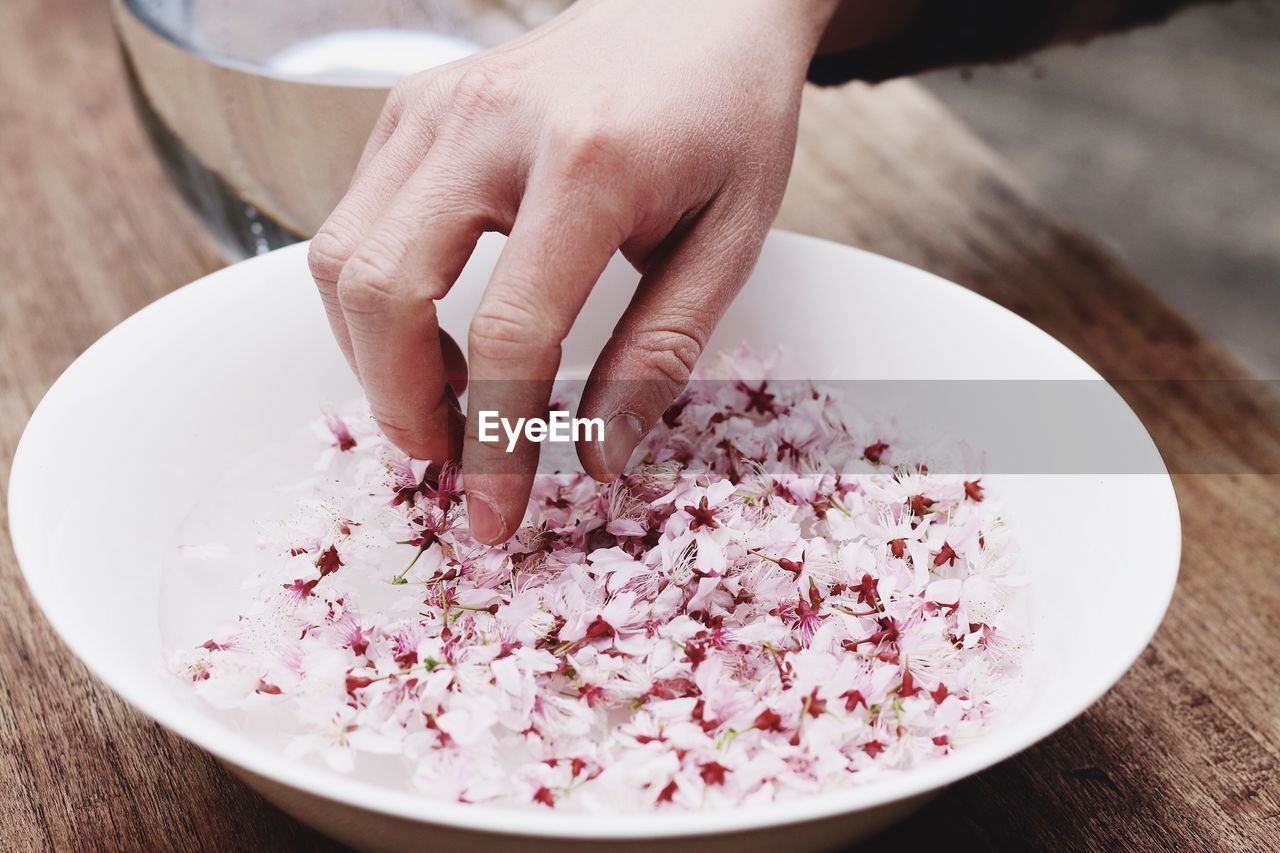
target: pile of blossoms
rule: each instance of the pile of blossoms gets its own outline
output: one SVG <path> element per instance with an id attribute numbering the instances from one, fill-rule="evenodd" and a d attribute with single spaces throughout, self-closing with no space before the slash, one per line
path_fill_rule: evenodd
<path id="1" fill-rule="evenodd" d="M 254 604 L 201 647 L 175 653 L 175 670 L 214 706 L 278 715 L 292 756 L 316 754 L 340 772 L 391 760 L 406 783 L 454 800 L 603 812 L 734 807 L 857 784 L 963 747 L 1014 700 L 1024 639 L 1016 618 L 1023 576 L 995 501 L 977 480 L 935 473 L 892 435 L 856 420 L 832 396 L 807 383 L 762 380 L 769 366 L 746 350 L 728 356 L 685 392 L 648 437 L 628 475 L 603 485 L 579 473 L 540 474 L 520 531 L 504 546 L 482 546 L 468 535 L 460 470 L 409 460 L 383 437 L 362 404 L 328 416 L 315 425 L 321 452 L 314 488 L 293 517 L 267 525 L 263 544 L 272 557 L 253 585 Z"/>

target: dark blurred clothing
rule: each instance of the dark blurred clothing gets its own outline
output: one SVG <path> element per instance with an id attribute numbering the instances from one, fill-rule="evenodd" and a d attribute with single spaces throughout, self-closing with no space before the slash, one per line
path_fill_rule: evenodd
<path id="1" fill-rule="evenodd" d="M 1076 41 L 1104 33 L 1162 21 L 1177 10 L 1198 2 L 1225 2 L 1221 0 L 926 0 L 918 19 L 898 37 L 875 45 L 816 57 L 809 68 L 809 80 L 820 85 L 834 85 L 853 80 L 876 82 L 946 66 L 977 64 L 1015 59 L 1056 42 Z"/>

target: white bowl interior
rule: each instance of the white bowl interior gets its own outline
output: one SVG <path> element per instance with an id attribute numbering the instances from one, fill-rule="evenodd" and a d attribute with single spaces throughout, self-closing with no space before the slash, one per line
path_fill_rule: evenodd
<path id="1" fill-rule="evenodd" d="M 349 400 L 359 391 L 331 338 L 306 268 L 304 246 L 295 246 L 219 271 L 149 306 L 104 337 L 69 368 L 34 413 L 15 458 L 10 486 L 10 517 L 15 548 L 33 594 L 67 644 L 111 687 L 156 720 L 233 764 L 284 784 L 373 810 L 455 826 L 564 837 L 649 837 L 734 830 L 818 817 L 883 804 L 947 784 L 1023 749 L 1077 715 L 1120 677 L 1148 642 L 1168 605 L 1179 560 L 1180 528 L 1172 487 L 1146 432 L 1117 395 L 1090 419 L 1105 426 L 1105 434 L 1149 456 L 1141 475 L 1024 474 L 988 477 L 983 484 L 1004 500 L 1034 580 L 1029 593 L 1037 646 L 1026 665 L 1033 692 L 1026 707 L 972 746 L 871 786 L 856 787 L 740 813 L 669 814 L 660 823 L 641 816 L 563 815 L 436 802 L 415 793 L 347 779 L 309 762 L 288 761 L 176 687 L 161 663 L 160 574 L 175 529 L 226 469 L 314 417 L 322 404 Z M 799 374 L 821 379 L 1099 380 L 1083 361 L 1032 325 L 967 290 L 910 267 L 853 249 L 795 235 L 774 232 L 746 289 L 722 324 L 710 349 L 733 347 L 745 340 L 765 349 L 784 335 L 789 362 Z M 565 346 L 566 366 L 588 366 L 634 288 L 636 274 L 615 258 Z M 503 240 L 487 235 L 451 296 L 440 304 L 441 324 L 460 339 Z M 948 341 L 944 356 L 910 341 Z M 211 624 L 230 615 L 210 607 L 202 615 Z M 964 411 L 947 428 L 964 435 Z M 955 336 L 958 326 L 978 333 Z"/>

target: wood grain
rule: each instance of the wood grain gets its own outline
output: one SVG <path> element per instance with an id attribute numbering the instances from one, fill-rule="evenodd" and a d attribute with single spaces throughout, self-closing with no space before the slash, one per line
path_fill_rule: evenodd
<path id="1" fill-rule="evenodd" d="M 996 157 L 915 85 L 808 93 L 793 181 L 780 219 L 785 226 L 868 248 L 922 266 L 982 292 L 1046 328 L 1111 377 L 1133 380 L 1230 380 L 1211 382 L 1130 382 L 1122 386 L 1176 469 L 1191 472 L 1175 478 L 1185 526 L 1183 574 L 1168 618 L 1153 644 L 1119 685 L 1080 719 L 1024 754 L 954 787 L 892 835 L 894 842 L 1003 849 L 1262 849 L 1280 837 L 1276 776 L 1280 758 L 1280 642 L 1278 429 L 1274 402 L 1242 370 L 1087 239 L 1049 217 Z M 165 180 L 129 108 L 105 5 L 71 0 L 13 0 L 0 6 L 0 251 L 5 259 L 0 299 L 0 478 L 7 482 L 9 460 L 30 411 L 61 370 L 95 338 L 140 306 L 222 263 Z M 330 849 L 333 845 L 265 804 L 198 751 L 125 707 L 62 648 L 25 593 L 7 536 L 0 539 L 0 847 L 8 849 Z"/>

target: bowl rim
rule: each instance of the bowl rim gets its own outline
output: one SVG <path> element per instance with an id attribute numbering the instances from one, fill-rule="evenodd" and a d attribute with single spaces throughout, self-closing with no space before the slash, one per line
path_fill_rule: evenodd
<path id="1" fill-rule="evenodd" d="M 1149 568 L 1158 581 L 1150 591 L 1150 619 L 1131 634 L 1132 640 L 1096 669 L 1092 688 L 1049 712 L 1043 725 L 1000 739 L 990 734 L 950 754 L 868 784 L 815 793 L 744 809 L 663 812 L 658 822 L 648 813 L 606 814 L 528 810 L 484 803 L 462 804 L 360 780 L 299 760 L 287 760 L 262 749 L 248 739 L 198 716 L 184 713 L 153 688 L 139 687 L 113 673 L 100 654 L 70 628 L 45 585 L 35 579 L 47 566 L 39 564 L 35 543 L 37 523 L 24 509 L 24 495 L 36 475 L 31 438 L 72 386 L 78 373 L 115 339 L 128 334 L 138 319 L 159 311 L 195 291 L 217 286 L 217 279 L 254 275 L 255 268 L 305 254 L 307 243 L 300 243 L 219 269 L 156 300 L 108 331 L 67 367 L 38 403 L 15 450 L 8 487 L 9 535 L 28 590 L 57 635 L 95 676 L 141 713 L 224 762 L 252 774 L 325 800 L 406 820 L 492 835 L 585 840 L 642 840 L 729 834 L 839 817 L 935 791 L 1015 755 L 1065 726 L 1105 694 L 1127 671 L 1149 643 L 1164 618 L 1176 583 L 1181 553 L 1181 524 L 1174 487 L 1162 460 L 1159 473 L 1115 476 L 1158 480 L 1158 499 L 1146 508 L 1169 533 L 1169 540 Z M 1066 350 L 1094 377 L 1102 379 L 1086 362 L 1043 330 L 982 295 L 926 271 L 868 251 L 819 238 L 773 229 L 767 241 L 800 249 L 838 250 L 862 256 L 862 260 L 905 268 L 911 275 L 931 278 L 933 286 L 953 288 L 1024 325 Z M 1143 436 L 1161 459 L 1151 437 L 1138 420 Z"/>

